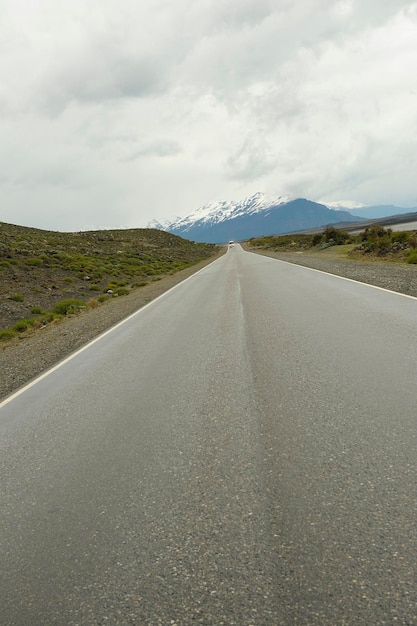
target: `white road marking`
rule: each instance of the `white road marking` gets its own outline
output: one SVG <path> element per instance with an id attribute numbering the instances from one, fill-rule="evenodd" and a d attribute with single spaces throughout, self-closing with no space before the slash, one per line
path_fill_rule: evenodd
<path id="1" fill-rule="evenodd" d="M 62 360 L 21 388 L 4 399 L 0 404 L 0 409 L 33 387 L 38 383 L 43 380 L 70 361 L 115 330 L 149 307 L 181 285 L 182 285 L 191 279 L 196 277 L 208 267 L 220 260 L 221 257 L 204 267 L 200 270 L 172 287 L 168 290 L 149 302 L 133 313 L 102 333 L 97 337 L 89 342 L 72 354 Z"/>
<path id="2" fill-rule="evenodd" d="M 295 265 L 304 269 L 324 274 L 350 282 L 363 285 L 369 287 L 398 296 L 400 296 L 411 299 L 417 300 L 417 297 L 392 290 L 368 283 L 365 283 L 361 281 L 345 277 L 318 269 L 308 267 L 301 264 L 293 263 L 276 258 L 267 256 L 265 254 L 265 258 L 269 258 L 273 260 L 281 262 L 291 266 Z"/>

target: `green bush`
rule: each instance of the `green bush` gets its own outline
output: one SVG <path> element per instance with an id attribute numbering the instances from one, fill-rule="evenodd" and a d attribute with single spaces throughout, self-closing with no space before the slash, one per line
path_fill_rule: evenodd
<path id="1" fill-rule="evenodd" d="M 350 235 L 345 231 L 337 229 L 334 227 L 327 227 L 322 235 L 321 240 L 324 243 L 335 245 L 342 245 L 346 243 L 350 240 Z"/>
<path id="2" fill-rule="evenodd" d="M 38 258 L 29 258 L 25 260 L 25 264 L 28 266 L 41 266 L 43 263 L 42 259 Z"/>
<path id="3" fill-rule="evenodd" d="M 407 243 L 410 239 L 410 233 L 406 231 L 399 231 L 397 232 L 393 232 L 391 236 L 391 239 L 393 243 Z"/>
<path id="4" fill-rule="evenodd" d="M 413 231 L 410 235 L 409 239 L 408 244 L 410 248 L 417 248 L 417 231 Z"/>
<path id="5" fill-rule="evenodd" d="M 53 313 L 60 315 L 67 315 L 71 313 L 77 313 L 81 309 L 86 307 L 85 301 L 78 299 L 64 299 L 56 304 L 53 309 Z"/>
<path id="6" fill-rule="evenodd" d="M 366 228 L 361 235 L 362 247 L 364 253 L 374 253 L 380 256 L 387 254 L 392 248 L 392 230 L 384 227 L 378 224 L 375 224 Z"/>
<path id="7" fill-rule="evenodd" d="M 115 293 L 119 296 L 125 295 L 129 295 L 130 291 L 130 290 L 124 287 L 120 287 L 116 289 Z"/>
<path id="8" fill-rule="evenodd" d="M 5 342 L 10 340 L 16 337 L 18 332 L 12 329 L 6 329 L 4 330 L 0 330 L 0 342 Z"/>
<path id="9" fill-rule="evenodd" d="M 375 241 L 384 237 L 392 235 L 392 230 L 388 228 L 386 229 L 382 226 L 378 224 L 375 224 L 366 228 L 363 232 L 361 237 L 363 241 Z"/>
<path id="10" fill-rule="evenodd" d="M 37 315 L 44 314 L 45 312 L 41 307 L 35 306 L 31 308 L 31 313 L 35 315 Z"/>
<path id="11" fill-rule="evenodd" d="M 34 320 L 32 319 L 22 319 L 13 325 L 11 330 L 13 330 L 19 333 L 25 332 L 26 331 L 34 325 Z"/>
<path id="12" fill-rule="evenodd" d="M 316 233 L 313 237 L 311 244 L 312 247 L 320 245 L 322 242 L 323 233 Z"/>
<path id="13" fill-rule="evenodd" d="M 41 324 L 45 325 L 51 322 L 59 317 L 58 315 L 51 312 L 44 312 L 41 318 L 39 318 L 39 320 L 41 323 Z"/>
<path id="14" fill-rule="evenodd" d="M 9 299 L 16 302 L 23 302 L 24 300 L 24 296 L 21 294 L 15 294 L 11 296 L 10 295 Z"/>
<path id="15" fill-rule="evenodd" d="M 417 249 L 411 249 L 407 251 L 407 263 L 412 264 L 417 264 Z"/>

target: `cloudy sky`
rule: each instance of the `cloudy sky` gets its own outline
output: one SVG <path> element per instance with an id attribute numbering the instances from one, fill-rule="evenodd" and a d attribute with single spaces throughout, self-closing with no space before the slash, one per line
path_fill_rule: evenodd
<path id="1" fill-rule="evenodd" d="M 353 200 L 367 204 L 393 204 L 406 207 L 417 207 L 417 2 L 402 0 L 139 0 L 0 0 L 0 221 L 55 230 L 143 227 L 151 220 L 183 216 L 212 200 L 239 200 L 260 190 L 270 195 L 302 196 L 317 201 Z"/>

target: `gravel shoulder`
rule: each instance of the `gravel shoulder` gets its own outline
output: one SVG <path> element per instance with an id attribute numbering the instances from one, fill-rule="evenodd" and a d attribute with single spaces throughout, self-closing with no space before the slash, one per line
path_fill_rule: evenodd
<path id="1" fill-rule="evenodd" d="M 247 250 L 284 261 L 308 267 L 379 287 L 417 297 L 417 266 L 385 261 L 377 262 L 342 259 L 333 256 L 320 253 L 316 254 L 309 253 L 275 252 L 263 250 L 252 250 L 244 246 Z"/>
<path id="2" fill-rule="evenodd" d="M 128 296 L 115 298 L 111 301 L 97 308 L 54 324 L 2 346 L 0 350 L 0 398 L 4 398 L 96 337 L 103 332 L 190 276 L 213 260 L 212 258 L 180 272 L 150 284 L 133 292 Z M 340 259 L 331 256 L 317 255 L 305 253 L 277 253 L 268 251 L 250 250 L 258 253 L 292 263 L 298 264 L 417 297 L 417 266 L 382 262 L 369 262 Z"/>
<path id="3" fill-rule="evenodd" d="M 26 333 L 18 338 L 4 345 L 0 345 L 0 399 L 3 399 L 41 374 L 113 326 L 204 267 L 218 257 L 212 257 L 180 272 L 149 284 L 132 292 L 127 296 L 116 297 L 95 309 L 91 309 L 78 315 L 66 318 L 56 323 L 52 323 L 32 333 Z"/>

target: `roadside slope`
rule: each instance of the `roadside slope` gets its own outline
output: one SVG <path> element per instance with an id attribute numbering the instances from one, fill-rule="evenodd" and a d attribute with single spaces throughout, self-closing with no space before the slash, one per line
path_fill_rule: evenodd
<path id="1" fill-rule="evenodd" d="M 131 314 L 201 269 L 220 256 L 216 255 L 180 272 L 149 284 L 145 287 L 134 290 L 127 296 L 121 296 L 112 300 L 97 308 L 46 326 L 31 334 L 20 337 L 15 340 L 4 345 L 0 345 L 0 398 L 3 398 L 19 388 L 55 364 Z"/>

